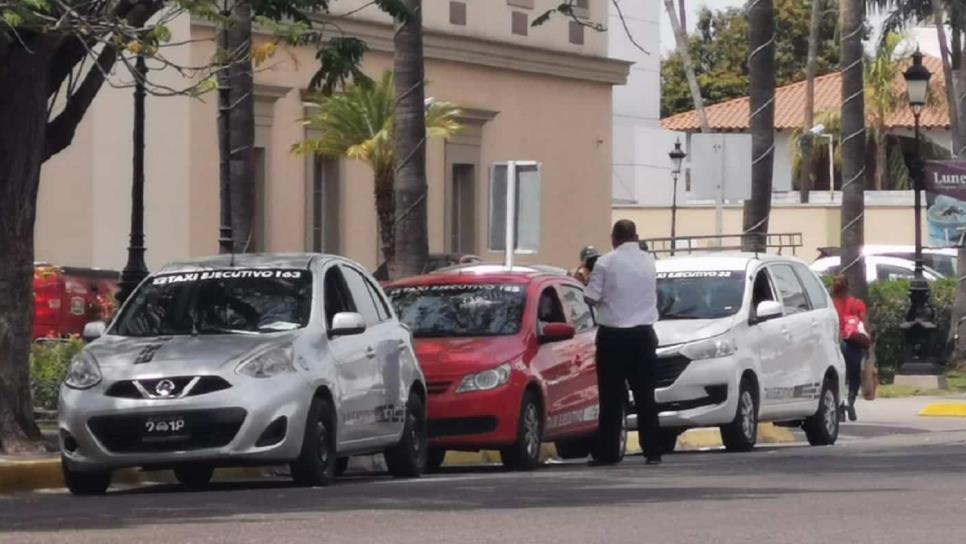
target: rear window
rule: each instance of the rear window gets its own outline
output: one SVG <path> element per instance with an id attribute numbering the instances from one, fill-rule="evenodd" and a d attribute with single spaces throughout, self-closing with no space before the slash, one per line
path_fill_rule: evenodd
<path id="1" fill-rule="evenodd" d="M 401 321 L 410 327 L 415 337 L 467 337 L 512 335 L 519 332 L 522 325 L 526 295 L 524 286 L 500 284 L 450 284 L 442 285 L 398 287 L 390 288 L 386 291 Z"/>

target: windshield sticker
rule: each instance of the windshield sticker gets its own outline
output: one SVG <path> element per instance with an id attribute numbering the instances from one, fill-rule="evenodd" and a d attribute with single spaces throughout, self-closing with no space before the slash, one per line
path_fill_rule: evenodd
<path id="1" fill-rule="evenodd" d="M 702 278 L 730 278 L 740 273 L 736 271 L 685 271 L 683 272 L 660 272 L 656 274 L 656 279 L 679 279 Z"/>
<path id="2" fill-rule="evenodd" d="M 487 291 L 494 291 L 512 293 L 517 293 L 522 292 L 522 287 L 517 285 L 468 284 L 456 284 L 452 285 L 441 285 L 415 286 L 392 288 L 392 291 L 404 293 L 432 293 L 463 292 L 470 291 L 474 292 Z"/>
<path id="3" fill-rule="evenodd" d="M 160 285 L 226 279 L 298 279 L 302 277 L 303 271 L 282 269 L 242 269 L 238 270 L 219 270 L 165 275 L 154 277 L 151 285 Z"/>

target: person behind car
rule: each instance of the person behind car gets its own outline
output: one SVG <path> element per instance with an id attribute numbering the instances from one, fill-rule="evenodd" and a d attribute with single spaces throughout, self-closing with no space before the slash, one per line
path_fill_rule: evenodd
<path id="1" fill-rule="evenodd" d="M 858 318 L 863 324 L 867 331 L 871 330 L 869 326 L 866 304 L 860 299 L 850 295 L 848 279 L 843 275 L 837 275 L 833 281 L 832 290 L 833 302 L 839 317 L 841 348 L 846 365 L 846 370 L 848 386 L 848 394 L 847 411 L 850 421 L 857 421 L 855 402 L 857 397 L 861 380 L 861 368 L 865 353 L 865 347 L 859 343 L 846 338 L 846 324 L 850 317 Z"/>
<path id="2" fill-rule="evenodd" d="M 623 403 L 628 382 L 633 393 L 638 414 L 638 429 L 647 464 L 659 464 L 663 453 L 657 406 L 654 393 L 657 338 L 652 325 L 658 320 L 655 260 L 651 254 L 641 249 L 635 224 L 627 219 L 614 223 L 612 234 L 613 250 L 599 259 L 593 268 L 586 290 L 586 299 L 598 308 L 597 353 L 596 357 L 600 405 L 597 460 L 602 463 L 616 463 L 620 458 L 617 452 L 623 425 Z"/>
<path id="3" fill-rule="evenodd" d="M 592 246 L 586 246 L 581 251 L 579 255 L 580 264 L 568 274 L 573 277 L 585 285 L 589 282 L 590 276 L 595 262 L 600 256 L 600 252 Z"/>

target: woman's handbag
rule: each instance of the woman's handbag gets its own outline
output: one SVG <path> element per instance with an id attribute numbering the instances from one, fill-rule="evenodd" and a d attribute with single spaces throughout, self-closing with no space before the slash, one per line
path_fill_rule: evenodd
<path id="1" fill-rule="evenodd" d="M 870 337 L 861 319 L 855 315 L 851 315 L 846 317 L 843 329 L 843 339 L 847 342 L 855 344 L 863 348 L 868 348 L 871 343 Z"/>

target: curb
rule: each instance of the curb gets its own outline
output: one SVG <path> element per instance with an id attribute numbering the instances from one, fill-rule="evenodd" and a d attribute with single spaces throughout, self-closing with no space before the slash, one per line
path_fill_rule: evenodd
<path id="1" fill-rule="evenodd" d="M 918 413 L 919 416 L 932 417 L 966 417 L 966 403 L 930 403 Z"/>

